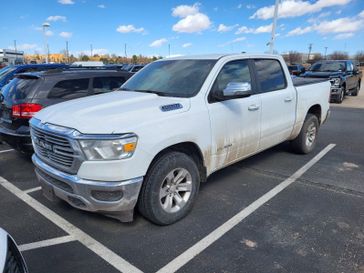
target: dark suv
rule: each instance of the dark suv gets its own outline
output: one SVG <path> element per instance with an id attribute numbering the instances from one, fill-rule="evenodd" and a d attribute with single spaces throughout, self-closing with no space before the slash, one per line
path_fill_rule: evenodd
<path id="1" fill-rule="evenodd" d="M 44 72 L 18 74 L 11 82 L 4 86 L 0 95 L 0 140 L 4 141 L 14 148 L 24 153 L 31 153 L 32 151 L 29 128 L 29 120 L 35 113 L 48 106 L 69 100 L 99 94 L 106 93 L 117 89 L 128 79 L 134 74 L 126 71 L 96 70 L 80 70 L 74 71 L 70 70 L 56 70 Z"/>
<path id="2" fill-rule="evenodd" d="M 343 99 L 347 95 L 357 96 L 359 92 L 361 86 L 361 82 L 362 74 L 358 67 L 356 63 L 350 60 L 325 60 L 314 63 L 307 72 L 303 75 L 304 77 L 327 78 L 331 83 L 331 96 L 330 101 L 338 103 L 342 103 Z"/>

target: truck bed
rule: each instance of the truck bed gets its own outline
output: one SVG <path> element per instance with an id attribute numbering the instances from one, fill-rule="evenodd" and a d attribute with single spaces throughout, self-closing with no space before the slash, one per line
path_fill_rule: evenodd
<path id="1" fill-rule="evenodd" d="M 301 86 L 305 85 L 314 84 L 316 83 L 328 81 L 328 79 L 324 78 L 318 78 L 300 77 L 292 77 L 293 85 L 297 87 L 297 86 Z"/>

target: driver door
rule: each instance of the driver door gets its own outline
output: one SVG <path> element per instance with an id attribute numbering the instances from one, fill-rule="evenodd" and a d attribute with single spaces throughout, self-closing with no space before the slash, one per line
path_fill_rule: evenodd
<path id="1" fill-rule="evenodd" d="M 250 60 L 235 60 L 227 63 L 223 66 L 218 75 L 209 94 L 208 104 L 208 108 L 212 133 L 212 170 L 219 169 L 254 153 L 258 150 L 259 145 L 260 131 L 261 101 L 260 95 L 255 92 L 255 84 L 252 78 L 252 68 Z M 239 83 L 250 84 L 253 94 L 247 97 L 234 98 L 226 100 L 216 99 L 216 97 L 221 97 L 225 88 L 231 83 Z"/>

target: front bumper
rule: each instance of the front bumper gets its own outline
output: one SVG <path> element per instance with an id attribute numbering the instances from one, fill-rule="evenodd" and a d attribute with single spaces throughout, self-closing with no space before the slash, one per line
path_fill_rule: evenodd
<path id="1" fill-rule="evenodd" d="M 330 99 L 332 100 L 336 100 L 340 98 L 342 90 L 342 87 L 337 87 L 332 86 L 330 90 Z"/>
<path id="2" fill-rule="evenodd" d="M 29 131 L 20 133 L 17 131 L 12 130 L 4 127 L 0 125 L 0 140 L 5 142 L 15 149 L 21 152 L 26 153 L 32 153 L 33 149 L 32 145 Z"/>
<path id="3" fill-rule="evenodd" d="M 98 212 L 117 219 L 123 222 L 128 222 L 133 220 L 133 211 L 137 201 L 141 186 L 143 181 L 143 176 L 125 181 L 114 182 L 87 180 L 80 178 L 76 175 L 69 174 L 59 171 L 43 162 L 35 153 L 32 158 L 33 162 L 36 167 L 35 170 L 38 180 L 42 187 L 43 193 L 48 199 L 53 200 L 57 197 L 65 201 L 74 207 L 83 210 L 94 212 Z"/>

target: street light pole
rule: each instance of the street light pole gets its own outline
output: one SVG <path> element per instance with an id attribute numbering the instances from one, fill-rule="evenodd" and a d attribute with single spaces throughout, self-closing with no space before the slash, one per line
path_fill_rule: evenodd
<path id="1" fill-rule="evenodd" d="M 274 53 L 275 37 L 276 28 L 278 13 L 279 4 L 280 0 L 276 0 L 275 5 L 273 21 L 272 26 L 271 40 L 269 44 L 270 46 L 270 54 L 272 54 Z"/>
<path id="2" fill-rule="evenodd" d="M 49 54 L 48 50 L 47 33 L 47 28 L 51 27 L 49 26 L 51 25 L 47 22 L 46 22 L 44 23 L 43 23 L 42 27 L 43 27 L 44 43 L 44 47 L 46 63 L 48 63 L 48 54 Z"/>
<path id="3" fill-rule="evenodd" d="M 325 50 L 325 54 L 324 55 L 326 61 L 327 58 L 327 51 L 328 47 L 326 45 Z"/>

